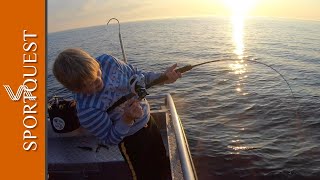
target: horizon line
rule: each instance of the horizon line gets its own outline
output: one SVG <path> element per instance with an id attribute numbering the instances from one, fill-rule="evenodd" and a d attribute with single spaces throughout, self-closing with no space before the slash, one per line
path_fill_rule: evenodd
<path id="1" fill-rule="evenodd" d="M 186 16 L 168 17 L 150 18 L 129 20 L 120 22 L 122 24 L 137 22 L 158 21 L 156 20 L 172 20 L 176 19 L 201 18 L 217 17 L 218 18 L 229 18 L 232 16 L 222 15 L 201 15 L 199 16 Z M 314 19 L 302 18 L 286 17 L 282 17 L 264 16 L 247 16 L 247 18 L 272 18 L 281 19 L 294 20 L 313 21 L 320 22 L 320 19 Z M 89 28 L 106 25 L 107 24 L 98 24 L 96 25 L 86 26 L 78 27 L 70 29 L 59 30 L 55 31 L 49 31 L 48 30 L 47 35 L 61 32 L 76 30 Z M 114 23 L 109 23 L 112 24 L 116 24 Z"/>

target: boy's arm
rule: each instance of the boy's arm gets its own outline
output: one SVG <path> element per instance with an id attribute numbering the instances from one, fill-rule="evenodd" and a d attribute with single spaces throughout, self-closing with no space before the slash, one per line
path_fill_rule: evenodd
<path id="1" fill-rule="evenodd" d="M 160 77 L 163 73 L 157 72 L 151 72 L 143 71 L 136 69 L 136 73 L 139 74 L 143 74 L 145 77 L 145 83 L 148 84 L 149 84 Z"/>
<path id="2" fill-rule="evenodd" d="M 86 109 L 79 109 L 78 111 L 78 115 L 81 125 L 85 128 L 91 133 L 107 144 L 114 145 L 120 143 L 127 133 L 132 125 L 127 123 L 122 120 L 118 120 L 114 125 L 110 118 L 107 112 L 94 108 L 88 108 Z"/>
<path id="3" fill-rule="evenodd" d="M 174 64 L 173 66 L 166 68 L 166 69 L 163 73 L 151 72 L 145 72 L 136 69 L 136 73 L 142 73 L 145 77 L 145 83 L 148 84 L 149 84 L 160 77 L 162 75 L 166 75 L 168 79 L 163 83 L 165 84 L 169 84 L 175 82 L 177 79 L 182 77 L 181 73 L 180 72 L 176 72 L 175 70 L 177 66 L 177 64 Z"/>

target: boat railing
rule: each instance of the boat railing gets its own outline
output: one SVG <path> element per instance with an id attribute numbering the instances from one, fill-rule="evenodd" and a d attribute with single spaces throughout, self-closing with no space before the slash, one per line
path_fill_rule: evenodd
<path id="1" fill-rule="evenodd" d="M 180 119 L 178 115 L 172 98 L 170 94 L 166 94 L 166 103 L 169 108 L 171 113 L 171 117 L 174 129 L 176 133 L 176 137 L 178 150 L 180 155 L 181 167 L 182 167 L 183 175 L 185 180 L 195 180 L 197 179 L 196 172 L 192 159 L 191 155 L 184 130 Z"/>
<path id="2" fill-rule="evenodd" d="M 148 96 L 148 99 L 156 99 L 165 98 L 165 102 L 166 106 L 170 112 L 173 127 L 175 132 L 178 151 L 180 158 L 182 171 L 184 179 L 185 180 L 197 180 L 197 178 L 196 171 L 194 166 L 189 148 L 188 142 L 180 119 L 178 115 L 175 107 L 174 102 L 170 94 L 162 94 L 164 95 Z"/>

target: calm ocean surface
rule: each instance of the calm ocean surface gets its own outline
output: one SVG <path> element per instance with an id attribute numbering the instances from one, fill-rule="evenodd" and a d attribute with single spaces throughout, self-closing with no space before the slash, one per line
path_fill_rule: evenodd
<path id="1" fill-rule="evenodd" d="M 165 67 L 176 63 L 180 66 L 218 59 L 231 58 L 235 60 L 200 66 L 187 73 L 174 84 L 150 89 L 149 94 L 166 93 L 171 93 L 176 104 L 177 110 L 184 125 L 199 179 L 320 179 L 320 22 L 312 21 L 259 18 L 247 19 L 242 25 L 240 20 L 232 21 L 226 18 L 187 18 L 189 19 L 161 20 L 125 23 L 121 24 L 121 30 L 128 61 L 140 69 L 148 71 L 163 71 Z M 106 52 L 122 59 L 118 36 L 118 30 L 116 25 L 109 26 L 107 31 L 105 25 L 53 33 L 48 34 L 47 64 L 48 68 L 47 90 L 49 98 L 54 94 L 70 98 L 70 92 L 60 86 L 53 77 L 51 69 L 55 57 L 62 50 L 69 47 L 79 47 L 96 56 Z M 281 76 L 267 66 L 246 62 L 246 59 L 252 59 L 269 65 L 276 69 L 286 78 L 294 93 L 296 100 L 292 98 L 290 90 Z"/>

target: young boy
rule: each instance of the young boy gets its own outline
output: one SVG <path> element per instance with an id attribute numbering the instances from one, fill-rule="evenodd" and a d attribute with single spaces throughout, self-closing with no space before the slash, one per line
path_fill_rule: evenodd
<path id="1" fill-rule="evenodd" d="M 77 110 L 79 119 L 82 126 L 106 144 L 114 145 L 118 146 L 131 171 L 133 179 L 148 179 L 152 180 L 161 179 L 167 179 L 169 174 L 170 168 L 169 163 L 160 133 L 150 115 L 150 107 L 146 99 L 139 101 L 134 98 L 121 105 L 109 112 L 105 111 L 122 97 L 132 92 L 129 82 L 130 78 L 136 74 L 144 73 L 146 85 L 159 77 L 162 73 L 146 72 L 137 71 L 132 65 L 124 63 L 111 56 L 105 54 L 100 56 L 95 59 L 83 50 L 77 49 L 66 49 L 58 55 L 53 66 L 53 73 L 58 81 L 63 84 L 66 88 L 72 91 L 77 102 Z M 164 73 L 169 79 L 164 83 L 172 83 L 181 78 L 181 74 L 174 71 L 176 64 L 164 71 Z"/>

